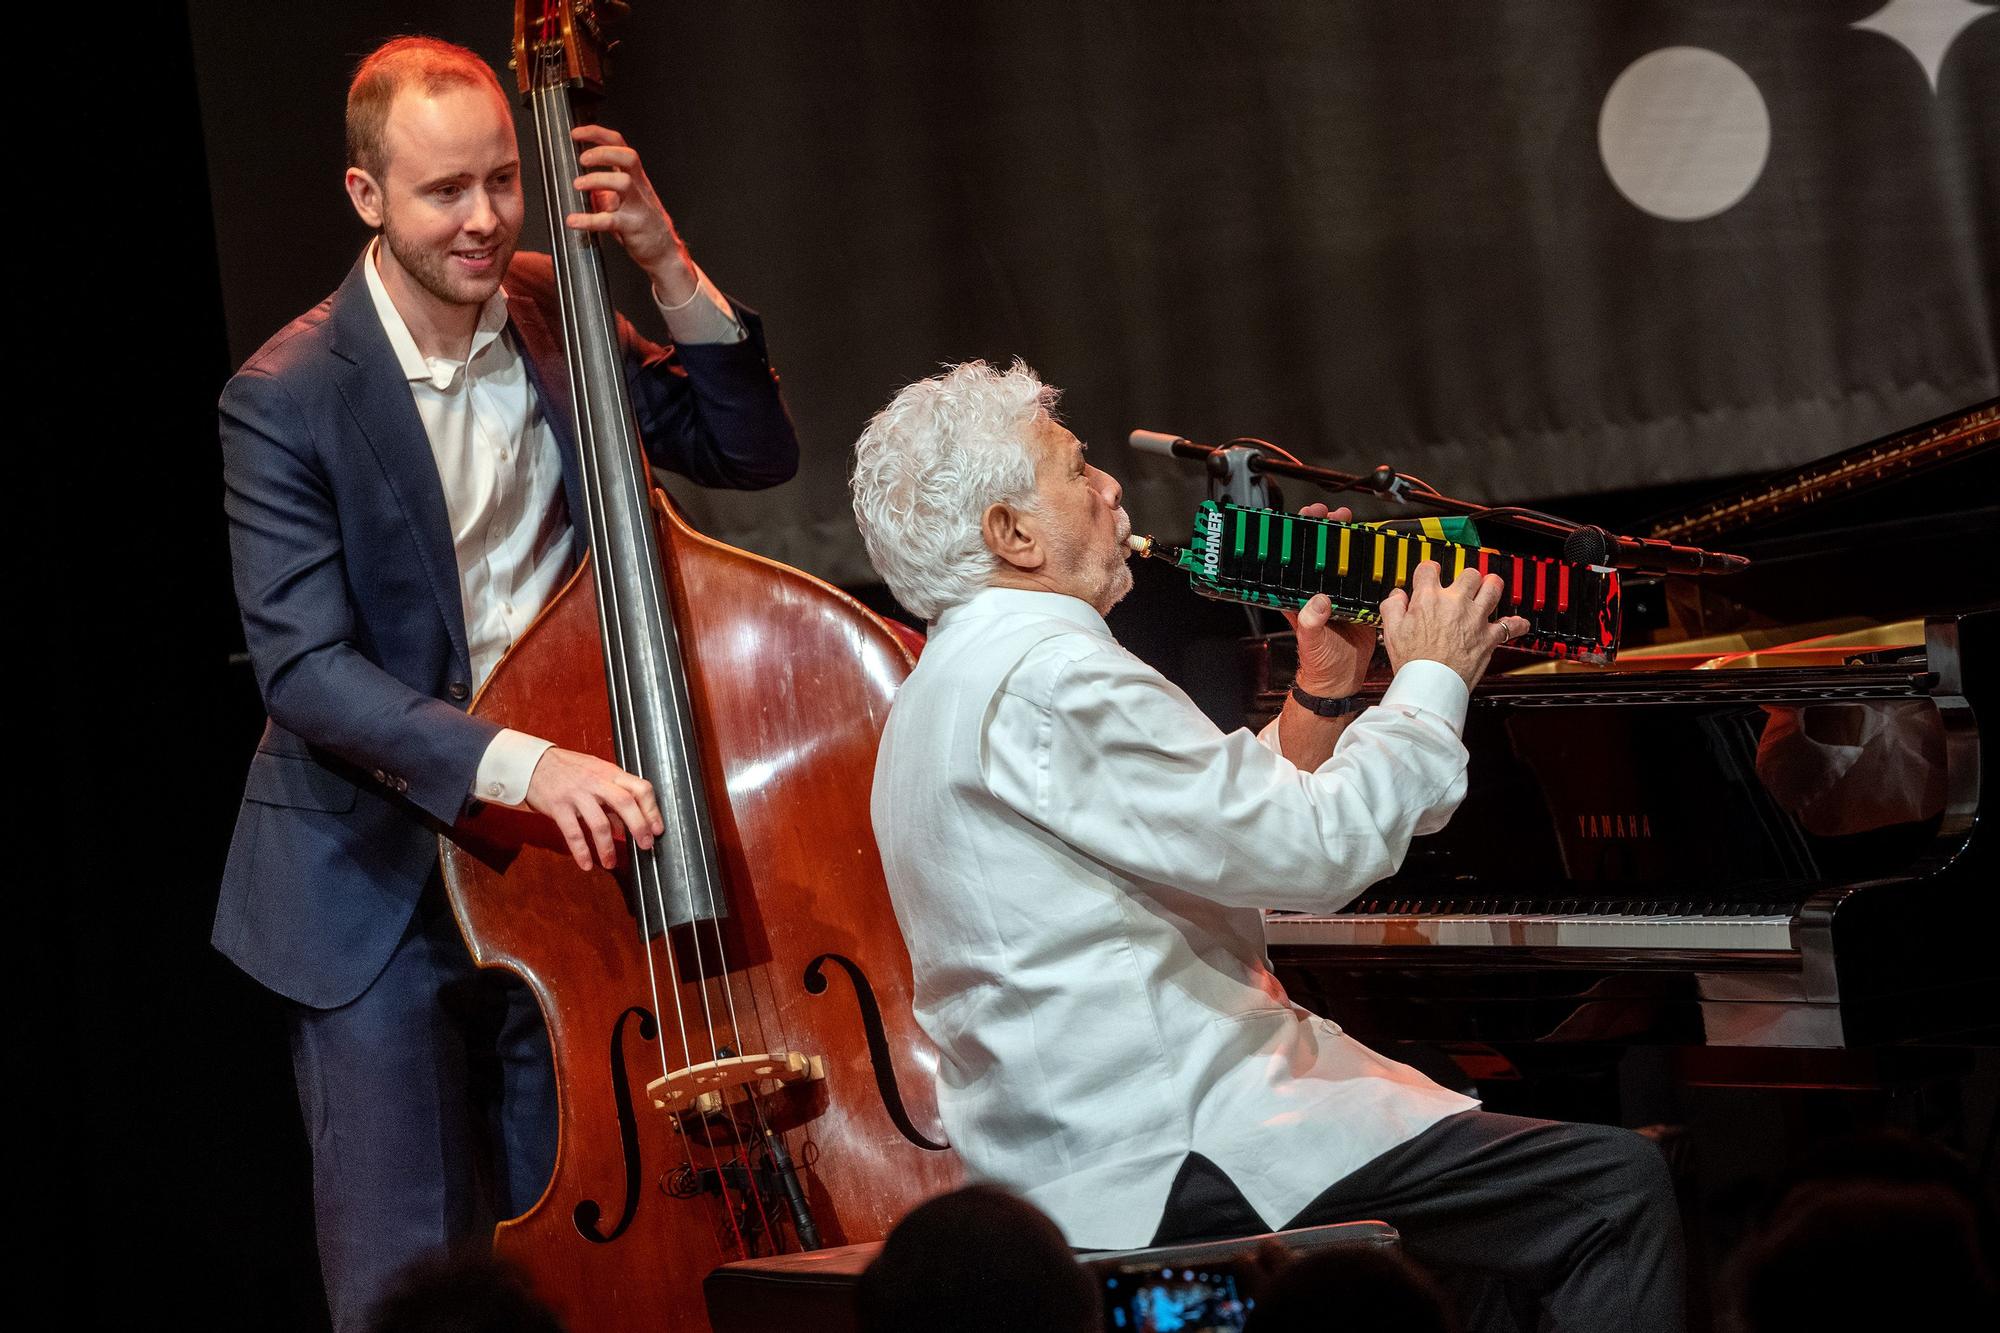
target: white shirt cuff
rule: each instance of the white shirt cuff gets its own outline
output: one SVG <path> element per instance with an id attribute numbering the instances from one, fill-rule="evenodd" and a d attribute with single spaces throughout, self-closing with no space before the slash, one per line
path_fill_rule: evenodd
<path id="1" fill-rule="evenodd" d="M 673 340 L 681 344 L 731 344 L 743 341 L 746 335 L 727 300 L 697 265 L 693 265 L 697 280 L 695 293 L 680 305 L 670 308 L 661 300 L 657 289 L 652 293 Z"/>
<path id="2" fill-rule="evenodd" d="M 1379 706 L 1405 710 L 1416 709 L 1431 713 L 1446 723 L 1455 735 L 1462 736 L 1469 699 L 1469 691 L 1462 677 L 1452 668 L 1434 660 L 1417 659 L 1406 662 L 1398 672 L 1385 692 Z"/>
<path id="3" fill-rule="evenodd" d="M 552 742 L 510 729 L 503 729 L 493 737 L 478 763 L 472 795 L 491 804 L 518 807 L 524 805 L 533 772 L 543 754 L 554 746 Z"/>

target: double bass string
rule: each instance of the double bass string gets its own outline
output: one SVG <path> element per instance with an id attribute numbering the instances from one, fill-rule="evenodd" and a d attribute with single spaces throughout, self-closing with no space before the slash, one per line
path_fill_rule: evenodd
<path id="1" fill-rule="evenodd" d="M 576 282 L 565 240 L 558 183 L 563 166 L 559 135 L 566 137 L 554 114 L 561 97 L 552 91 L 553 61 L 547 58 L 531 104 L 536 116 L 547 218 L 551 229 L 553 259 L 560 286 L 571 298 L 558 303 L 568 344 L 573 350 L 582 344 L 575 299 Z M 630 695 L 630 681 L 626 679 L 624 645 L 613 638 L 622 630 L 622 618 L 614 614 L 620 597 L 601 549 L 592 572 L 600 603 L 600 636 L 612 698 L 611 721 L 624 732 L 621 759 L 637 753 L 637 738 L 629 733 L 628 710 L 619 706 Z M 596 455 L 583 444 L 594 436 L 596 410 L 577 357 L 573 354 L 567 359 L 573 406 L 579 421 L 578 456 L 590 508 L 587 518 L 594 538 L 606 530 L 604 484 Z M 647 953 L 649 983 L 656 1012 L 662 1012 L 650 949 Z M 693 1063 L 684 1020 L 676 1014 L 686 1058 Z M 642 884 L 641 931 L 649 934 Z M 661 1043 L 662 1074 L 667 1074 L 665 1042 Z M 636 856 L 633 873 L 643 879 Z"/>
<path id="2" fill-rule="evenodd" d="M 562 94 L 555 59 L 545 59 L 540 93 L 531 99 L 542 135 L 546 203 L 552 236 L 562 238 L 563 228 L 558 204 L 560 171 L 567 166 L 571 177 L 579 170 L 571 144 L 568 100 Z M 716 918 L 714 887 L 708 873 L 716 862 L 708 830 L 698 817 L 681 824 L 676 833 L 691 833 L 703 855 L 692 860 L 686 837 L 675 837 L 674 846 L 684 884 L 688 885 L 690 912 L 696 909 L 695 893 L 700 893 L 714 938 L 730 1033 L 742 1054 L 738 1014 L 720 926 Z M 633 871 L 642 904 L 658 911 L 684 1058 L 690 1066 L 694 1064 L 686 1014 L 679 993 L 680 979 L 670 940 L 665 886 L 656 857 L 642 855 L 633 847 Z M 622 641 L 627 631 L 624 615 L 616 616 L 616 644 L 611 616 L 600 616 L 609 679 L 620 700 L 632 699 L 632 648 L 644 655 L 651 642 L 630 645 Z M 674 632 L 662 598 L 658 561 L 640 560 L 638 570 L 642 596 L 665 635 Z M 714 1014 L 709 1006 L 707 964 L 698 925 L 692 931 L 705 1025 L 712 1059 L 721 1059 Z M 597 440 L 599 406 L 585 388 L 575 357 L 571 358 L 570 375 L 579 418 L 590 431 L 588 438 Z M 732 1154 L 740 1168 L 755 1210 L 770 1237 L 777 1238 L 770 1209 L 737 1142 Z M 584 473 L 596 512 L 605 511 L 605 485 L 615 483 L 593 457 Z M 621 594 L 600 552 L 595 581 L 608 610 L 619 610 Z M 650 926 L 642 909 L 641 933 L 655 1013 L 663 1013 L 650 941 Z M 630 709 L 613 707 L 613 717 L 630 754 L 640 754 Z M 698 791 L 699 775 L 692 771 L 691 758 L 683 745 L 674 756 L 682 769 L 683 791 Z M 579 345 L 581 313 L 574 300 L 565 304 L 564 317 L 574 345 Z M 643 475 L 635 470 L 624 484 L 640 486 L 639 494 L 625 496 L 640 516 L 646 513 Z M 607 309 L 599 311 L 602 321 L 599 333 L 605 347 L 615 347 L 615 321 Z M 568 272 L 573 256 L 557 245 L 558 274 L 572 279 L 566 285 L 575 290 L 574 274 Z M 727 1183 L 720 1168 L 712 1138 L 707 1143 L 710 1164 L 727 1200 Z M 754 1094 L 746 1088 L 746 1099 L 767 1142 L 770 1133 Z M 725 1210 L 740 1253 L 749 1250 L 731 1209 Z M 664 1042 L 661 1053 L 663 1077 L 669 1076 Z M 673 701 L 678 712 L 684 699 L 677 690 Z M 683 721 L 691 721 L 691 712 L 681 712 Z M 589 458 L 589 450 L 579 449 L 580 455 Z"/>
<path id="3" fill-rule="evenodd" d="M 675 844 L 692 916 L 705 916 L 715 952 L 716 976 L 721 985 L 729 1035 L 736 1055 L 746 1054 L 726 943 L 721 928 L 713 878 L 719 864 L 708 825 L 696 818 L 688 829 L 704 855 L 691 858 L 685 842 L 677 838 Z M 708 992 L 709 970 L 699 922 L 691 923 L 690 937 L 695 949 L 696 975 L 700 982 L 704 1021 L 709 1035 L 711 1058 L 722 1059 Z M 639 573 L 648 608 L 665 634 L 674 633 L 662 593 L 658 561 L 642 561 Z M 739 1141 L 737 1157 L 757 1212 L 773 1241 L 778 1237 L 770 1205 L 765 1201 L 755 1173 L 742 1161 Z M 700 779 L 689 747 L 682 746 L 673 755 L 685 791 L 696 791 Z M 746 1086 L 743 1093 L 760 1139 L 768 1148 L 773 1136 L 756 1093 Z M 567 99 L 551 99 L 561 102 L 550 109 L 561 135 L 551 135 L 551 141 L 569 144 Z M 616 332 L 608 307 L 604 313 L 607 345 Z M 661 901 L 662 921 L 666 921 L 663 886 L 655 885 L 654 897 Z M 677 965 L 669 948 L 668 959 L 678 991 Z M 629 662 L 621 660 L 621 667 L 629 670 Z M 685 715 L 692 723 L 691 707 Z M 644 486 L 643 472 L 637 479 Z"/>
<path id="4" fill-rule="evenodd" d="M 559 282 L 571 296 L 560 304 L 570 348 L 580 349 L 582 335 L 570 246 L 582 247 L 581 238 L 570 238 L 562 218 L 563 182 L 576 175 L 577 165 L 568 132 L 567 98 L 562 94 L 560 68 L 553 58 L 546 58 L 531 102 L 536 118 L 553 255 Z M 593 571 L 600 602 L 600 632 L 611 702 L 611 721 L 619 732 L 621 760 L 640 755 L 635 718 L 626 704 L 633 696 L 620 593 L 601 544 Z M 639 907 L 639 945 L 646 962 L 648 985 L 654 1014 L 665 1015 L 651 941 L 651 913 L 657 912 L 669 973 L 669 984 L 685 1065 L 694 1065 L 687 1017 L 681 1002 L 678 969 L 671 948 L 666 897 L 655 858 L 641 854 L 634 844 L 631 863 Z M 578 455 L 591 511 L 587 516 L 595 534 L 607 532 L 605 486 L 615 481 L 604 476 L 599 457 L 585 444 L 599 439 L 599 406 L 588 389 L 579 358 L 573 353 L 568 359 L 573 401 L 579 424 Z M 724 1209 L 739 1254 L 748 1252 L 732 1210 Z M 692 1175 L 695 1169 L 689 1134 L 681 1133 L 683 1164 Z M 664 1038 L 658 1051 L 663 1079 L 672 1073 Z M 708 1167 L 721 1176 L 713 1143 L 707 1144 Z M 714 1043 L 710 1024 L 711 1056 Z"/>
<path id="5" fill-rule="evenodd" d="M 544 190 L 545 213 L 550 230 L 552 257 L 560 286 L 572 298 L 558 302 L 568 346 L 574 350 L 580 343 L 574 297 L 575 281 L 566 247 L 560 188 L 565 131 L 559 129 L 560 72 L 553 58 L 545 57 L 529 103 L 535 116 Z M 575 354 L 566 358 L 573 406 L 578 418 L 578 463 L 591 510 L 585 516 L 594 536 L 604 531 L 603 479 L 595 455 L 583 445 L 594 419 L 594 407 Z M 601 550 L 593 564 L 593 578 L 600 604 L 600 637 L 612 699 L 611 718 L 614 726 L 628 727 L 620 701 L 629 696 L 629 681 L 625 678 L 622 645 L 613 641 L 613 614 L 619 597 Z M 640 932 L 654 1013 L 664 1014 L 652 951 L 643 860 L 635 856 L 633 869 L 640 897 Z M 677 984 L 672 987 L 676 1021 L 686 1062 L 694 1063 Z M 662 1078 L 671 1072 L 664 1033 L 660 1046 Z M 636 754 L 636 739 L 627 733 L 623 750 Z M 659 903 L 664 934 L 664 898 Z"/>

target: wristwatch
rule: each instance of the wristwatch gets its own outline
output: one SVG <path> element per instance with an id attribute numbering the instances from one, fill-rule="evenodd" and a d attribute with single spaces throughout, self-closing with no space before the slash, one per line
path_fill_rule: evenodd
<path id="1" fill-rule="evenodd" d="M 1295 684 L 1290 691 L 1291 698 L 1307 710 L 1321 717 L 1332 718 L 1346 716 L 1365 710 L 1369 705 L 1368 701 L 1357 696 L 1345 698 L 1328 698 L 1308 693 Z"/>

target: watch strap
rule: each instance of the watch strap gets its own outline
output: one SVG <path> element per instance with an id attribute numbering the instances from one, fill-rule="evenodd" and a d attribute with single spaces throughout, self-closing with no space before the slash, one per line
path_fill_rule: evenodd
<path id="1" fill-rule="evenodd" d="M 1290 690 L 1291 698 L 1302 707 L 1321 717 L 1332 718 L 1345 716 L 1360 712 L 1369 706 L 1367 701 L 1357 696 L 1345 698 L 1331 698 L 1315 695 L 1305 691 L 1296 684 Z"/>

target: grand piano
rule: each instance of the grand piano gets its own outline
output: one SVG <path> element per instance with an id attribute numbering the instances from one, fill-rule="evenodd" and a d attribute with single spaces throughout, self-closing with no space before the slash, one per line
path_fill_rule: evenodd
<path id="1" fill-rule="evenodd" d="M 1743 553 L 1755 563 L 1742 574 L 1627 584 L 1625 649 L 1610 668 L 1500 658 L 1474 695 L 1467 723 L 1470 793 L 1445 831 L 1416 841 L 1401 871 L 1331 915 L 1271 914 L 1266 931 L 1275 970 L 1296 999 L 1365 1039 L 1485 1045 L 1588 1043 L 1831 1050 L 1913 1043 L 2000 1045 L 2000 869 L 1992 775 L 2000 773 L 2000 484 L 2000 400 L 1994 400 L 1650 522 L 1642 535 Z M 1288 637 L 1250 641 L 1252 724 L 1277 712 L 1296 659 Z"/>

